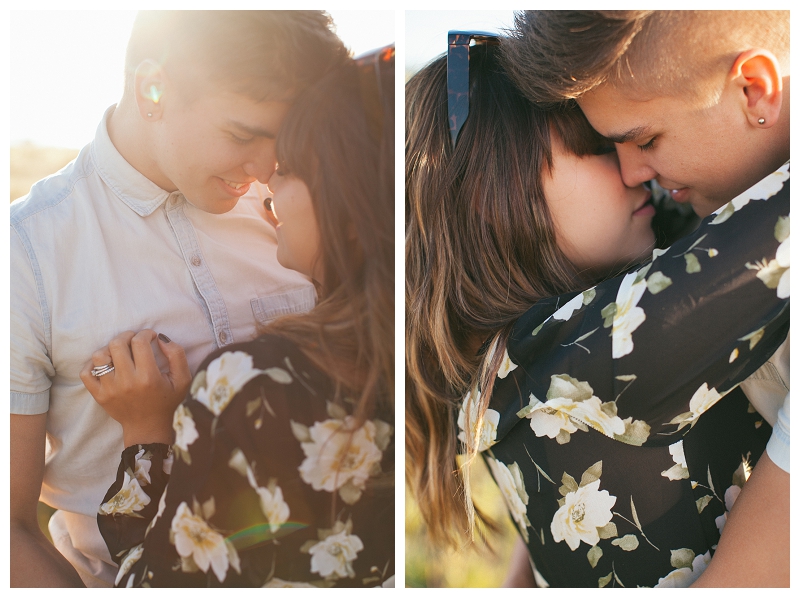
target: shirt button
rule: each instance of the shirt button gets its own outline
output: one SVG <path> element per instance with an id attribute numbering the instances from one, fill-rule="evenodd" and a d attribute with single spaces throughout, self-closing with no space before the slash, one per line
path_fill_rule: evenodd
<path id="1" fill-rule="evenodd" d="M 225 331 L 221 331 L 218 336 L 219 336 L 219 340 L 223 343 L 225 343 L 227 340 L 227 333 L 226 335 Z"/>
<path id="2" fill-rule="evenodd" d="M 201 259 L 199 255 L 195 254 L 191 259 L 191 264 L 196 267 L 200 266 L 201 264 Z"/>
<path id="3" fill-rule="evenodd" d="M 171 198 L 171 204 L 174 205 L 178 203 L 179 199 L 180 198 L 176 195 L 173 195 Z"/>

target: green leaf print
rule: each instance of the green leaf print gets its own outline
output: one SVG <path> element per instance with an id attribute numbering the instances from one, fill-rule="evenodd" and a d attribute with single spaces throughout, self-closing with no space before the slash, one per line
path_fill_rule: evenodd
<path id="1" fill-rule="evenodd" d="M 589 550 L 587 554 L 587 558 L 592 568 L 595 568 L 598 562 L 602 556 L 603 552 L 599 545 L 595 545 Z"/>
<path id="2" fill-rule="evenodd" d="M 695 255 L 691 253 L 684 254 L 684 256 L 686 263 L 686 272 L 690 274 L 700 272 L 701 268 L 699 261 Z"/>
<path id="3" fill-rule="evenodd" d="M 622 550 L 627 551 L 632 551 L 638 548 L 639 544 L 639 540 L 634 534 L 629 534 L 619 538 L 612 540 L 612 545 L 619 546 Z"/>
<path id="4" fill-rule="evenodd" d="M 657 294 L 671 285 L 672 280 L 661 272 L 659 271 L 652 274 L 647 281 L 647 287 L 651 294 Z"/>
<path id="5" fill-rule="evenodd" d="M 671 550 L 670 565 L 677 569 L 687 567 L 691 568 L 695 555 L 693 550 L 686 548 L 681 548 L 683 549 Z"/>

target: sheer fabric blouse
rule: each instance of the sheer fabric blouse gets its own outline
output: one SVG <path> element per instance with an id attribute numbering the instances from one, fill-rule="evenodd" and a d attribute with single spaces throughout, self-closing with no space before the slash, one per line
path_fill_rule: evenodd
<path id="1" fill-rule="evenodd" d="M 222 586 L 288 587 L 377 586 L 390 583 L 394 572 L 394 539 L 393 426 L 379 418 L 359 424 L 352 418 L 349 401 L 336 401 L 332 381 L 313 366 L 297 347 L 282 338 L 268 335 L 249 343 L 230 346 L 211 355 L 194 378 L 190 395 L 174 413 L 175 444 L 135 445 L 124 450 L 116 479 L 99 507 L 98 524 L 113 558 L 121 565 L 116 582 L 119 586 L 217 587 Z"/>
<path id="2" fill-rule="evenodd" d="M 519 319 L 511 334 L 485 417 L 476 422 L 481 389 L 475 389 L 466 396 L 459 419 L 461 439 L 475 441 L 503 495 L 512 518 L 527 545 L 541 581 L 557 587 L 688 586 L 702 572 L 713 555 L 729 511 L 769 439 L 771 428 L 749 403 L 737 385 L 767 360 L 786 337 L 789 327 L 789 168 L 788 164 L 704 220 L 699 229 L 664 251 L 656 250 L 650 262 L 584 292 L 541 301 Z"/>

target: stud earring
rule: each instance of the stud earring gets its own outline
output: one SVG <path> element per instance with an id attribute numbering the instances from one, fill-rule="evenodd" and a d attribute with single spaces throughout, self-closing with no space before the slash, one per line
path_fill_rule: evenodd
<path id="1" fill-rule="evenodd" d="M 147 115 L 148 117 L 152 117 L 153 116 L 152 113 L 148 112 Z"/>
<path id="2" fill-rule="evenodd" d="M 758 119 L 758 124 L 763 125 L 765 124 L 765 117 L 764 119 L 763 117 Z"/>

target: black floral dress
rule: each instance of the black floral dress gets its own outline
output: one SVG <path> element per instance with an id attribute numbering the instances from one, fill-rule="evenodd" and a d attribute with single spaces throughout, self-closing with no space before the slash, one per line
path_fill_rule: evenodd
<path id="1" fill-rule="evenodd" d="M 540 302 L 519 319 L 511 334 L 486 415 L 477 422 L 479 388 L 466 395 L 459 418 L 462 439 L 478 446 L 502 493 L 510 513 L 529 550 L 539 583 L 557 587 L 685 587 L 700 576 L 714 553 L 729 510 L 770 438 L 771 428 L 754 410 L 737 385 L 766 361 L 787 336 L 789 324 L 789 163 L 703 221 L 699 229 L 667 250 L 656 250 L 650 262 L 586 291 Z"/>
<path id="2" fill-rule="evenodd" d="M 119 568 L 117 586 L 232 587 L 321 587 L 342 586 L 371 587 L 392 584 L 394 572 L 394 443 L 391 416 L 369 420 L 359 426 L 348 412 L 349 401 L 335 402 L 333 381 L 317 370 L 296 346 L 281 338 L 267 334 L 249 343 L 230 346 L 211 354 L 194 379 L 190 395 L 176 411 L 173 424 L 177 436 L 173 445 L 135 445 L 124 450 L 117 478 L 105 496 L 97 517 L 100 530 Z"/>

